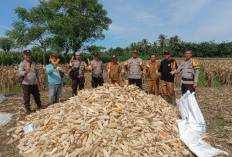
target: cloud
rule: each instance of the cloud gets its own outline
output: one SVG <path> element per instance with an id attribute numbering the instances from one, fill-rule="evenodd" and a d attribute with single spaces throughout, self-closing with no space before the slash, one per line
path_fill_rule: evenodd
<path id="1" fill-rule="evenodd" d="M 4 25 L 0 25 L 0 30 L 5 30 L 9 29 L 9 27 Z"/>
<path id="2" fill-rule="evenodd" d="M 156 18 L 154 17 L 156 16 L 153 16 L 145 12 L 141 12 L 143 13 L 137 14 L 136 19 L 138 21 L 150 21 Z"/>
<path id="3" fill-rule="evenodd" d="M 220 11 L 222 12 L 212 14 L 212 16 L 208 18 L 208 21 L 207 21 L 201 26 L 197 29 L 196 36 L 197 36 L 196 39 L 199 40 L 215 40 L 215 38 L 218 42 L 220 39 L 222 40 L 226 38 L 230 40 L 232 40 L 232 35 L 231 37 L 232 31 L 232 23 L 231 19 L 232 15 L 232 10 L 225 6 L 223 11 Z"/>
<path id="4" fill-rule="evenodd" d="M 121 33 L 125 32 L 126 28 L 125 30 L 125 27 L 113 24 L 112 24 L 109 26 L 109 30 L 105 33 L 110 34 L 116 35 L 119 34 L 123 34 Z"/>
<path id="5" fill-rule="evenodd" d="M 191 21 L 191 20 L 195 15 L 199 14 L 202 9 L 211 1 L 209 0 L 176 0 L 170 5 L 171 11 L 171 22 L 174 24 L 180 25 L 185 23 Z"/>

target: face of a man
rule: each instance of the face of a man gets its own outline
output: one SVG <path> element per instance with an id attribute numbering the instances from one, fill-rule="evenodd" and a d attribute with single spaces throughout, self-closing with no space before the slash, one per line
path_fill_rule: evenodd
<path id="1" fill-rule="evenodd" d="M 55 63 L 57 60 L 57 58 L 55 57 L 51 57 L 51 58 Z"/>
<path id="2" fill-rule="evenodd" d="M 24 54 L 24 59 L 29 62 L 31 62 L 31 54 Z"/>
<path id="3" fill-rule="evenodd" d="M 170 53 L 166 53 L 165 55 L 164 53 L 164 58 L 167 60 L 171 59 L 170 58 Z"/>
<path id="4" fill-rule="evenodd" d="M 81 55 L 75 55 L 76 59 L 76 60 L 80 60 L 81 59 Z"/>
<path id="5" fill-rule="evenodd" d="M 94 60 L 98 60 L 99 56 L 93 56 Z"/>
<path id="6" fill-rule="evenodd" d="M 114 63 L 117 63 L 117 58 L 114 57 L 110 60 Z"/>
<path id="7" fill-rule="evenodd" d="M 138 54 L 139 53 L 132 53 L 133 58 L 137 58 Z"/>
<path id="8" fill-rule="evenodd" d="M 155 55 L 151 55 L 150 60 L 152 61 L 150 62 L 155 62 L 156 60 L 156 56 Z"/>
<path id="9" fill-rule="evenodd" d="M 191 51 L 186 51 L 184 55 L 185 55 L 186 60 L 189 60 L 192 56 L 192 55 Z"/>

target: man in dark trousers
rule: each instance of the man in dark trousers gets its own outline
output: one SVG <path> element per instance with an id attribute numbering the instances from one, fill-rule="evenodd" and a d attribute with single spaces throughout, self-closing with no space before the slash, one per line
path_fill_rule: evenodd
<path id="1" fill-rule="evenodd" d="M 92 72 L 92 88 L 95 88 L 99 86 L 103 86 L 103 85 L 105 78 L 104 69 L 102 61 L 99 60 L 99 55 L 96 51 L 93 55 L 93 60 L 90 62 L 91 66 L 90 64 L 90 69 Z"/>
<path id="2" fill-rule="evenodd" d="M 161 73 L 161 86 L 164 99 L 168 102 L 174 104 L 172 105 L 176 105 L 175 93 L 174 88 L 174 76 L 173 71 L 178 68 L 177 65 L 176 61 L 173 59 L 171 59 L 171 55 L 169 51 L 165 51 L 164 54 L 164 60 L 161 61 L 160 67 L 158 71 Z"/>
<path id="3" fill-rule="evenodd" d="M 125 68 L 128 72 L 129 70 L 129 82 L 130 86 L 132 84 L 137 84 L 135 85 L 142 89 L 142 72 L 144 68 L 143 67 L 143 60 L 140 58 L 138 58 L 138 52 L 137 50 L 133 50 L 132 53 L 132 58 L 127 61 L 126 60 L 125 66 Z"/>
<path id="4" fill-rule="evenodd" d="M 31 51 L 29 50 L 25 50 L 23 51 L 24 55 L 24 60 L 20 63 L 19 68 L 19 75 L 22 80 L 22 87 L 23 91 L 24 105 L 27 111 L 27 115 L 31 113 L 30 104 L 30 95 L 32 94 L 35 100 L 36 104 L 39 109 L 42 108 L 41 103 L 39 90 L 38 85 L 39 82 L 40 86 L 43 86 L 41 80 L 38 69 L 37 68 L 35 62 L 31 61 Z"/>
<path id="5" fill-rule="evenodd" d="M 186 50 L 184 54 L 185 56 L 185 62 L 184 60 L 175 72 L 178 73 L 182 72 L 182 84 L 181 88 L 182 92 L 182 95 L 186 93 L 188 90 L 192 93 L 193 91 L 194 93 L 198 83 L 199 70 L 200 68 L 198 61 L 194 59 L 190 58 L 192 57 L 192 51 L 190 50 Z"/>
<path id="6" fill-rule="evenodd" d="M 71 76 L 70 76 L 72 80 L 72 84 L 73 96 L 77 95 L 77 87 L 79 84 L 79 90 L 80 90 L 84 89 L 84 85 L 85 81 L 84 72 L 86 66 L 85 62 L 81 60 L 81 53 L 79 52 L 75 52 L 75 56 L 76 60 L 73 60 L 71 64 L 72 64 L 72 69 L 70 73 L 73 75 Z"/>

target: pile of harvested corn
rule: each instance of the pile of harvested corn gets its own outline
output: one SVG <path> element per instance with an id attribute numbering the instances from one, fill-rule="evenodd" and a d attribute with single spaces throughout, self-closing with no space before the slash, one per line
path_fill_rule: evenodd
<path id="1" fill-rule="evenodd" d="M 160 97 L 149 95 L 133 86 L 116 87 L 112 85 L 107 84 L 96 89 L 81 91 L 78 96 L 70 98 L 68 101 L 50 106 L 46 109 L 38 111 L 27 116 L 25 121 L 19 121 L 17 127 L 8 131 L 8 135 L 13 137 L 9 144 L 19 140 L 19 145 L 20 153 L 25 156 L 63 156 L 67 157 L 86 156 L 149 156 L 162 156 L 166 155 L 171 156 L 192 155 L 180 141 L 176 123 L 177 115 L 177 109 L 166 102 Z M 23 128 L 30 124 L 34 124 L 34 129 L 24 136 Z"/>

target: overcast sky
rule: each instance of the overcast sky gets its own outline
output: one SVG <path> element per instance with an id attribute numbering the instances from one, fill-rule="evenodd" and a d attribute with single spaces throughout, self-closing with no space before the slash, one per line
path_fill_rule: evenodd
<path id="1" fill-rule="evenodd" d="M 232 0 L 100 0 L 104 7 L 108 12 L 108 16 L 113 20 L 109 30 L 104 32 L 106 36 L 104 40 L 95 42 L 95 44 L 108 48 L 117 46 L 124 47 L 128 46 L 130 43 L 139 41 L 145 38 L 152 42 L 157 40 L 159 34 L 165 34 L 169 37 L 176 35 L 178 35 L 182 40 L 187 41 L 199 42 L 204 41 L 211 41 L 213 40 L 217 42 L 226 41 L 232 41 Z M 12 28 L 11 23 L 16 20 L 16 16 L 14 13 L 14 8 L 19 7 L 30 8 L 39 2 L 36 0 L 1 0 L 0 11 L 0 36 L 4 36 L 6 30 Z"/>

